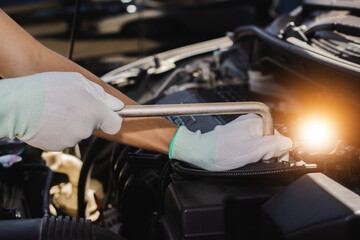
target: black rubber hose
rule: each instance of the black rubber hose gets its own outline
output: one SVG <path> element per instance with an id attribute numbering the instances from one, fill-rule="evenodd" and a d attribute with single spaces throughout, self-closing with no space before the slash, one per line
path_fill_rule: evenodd
<path id="1" fill-rule="evenodd" d="M 81 169 L 79 178 L 78 187 L 78 217 L 85 217 L 86 201 L 85 202 L 86 187 L 87 181 L 92 174 L 93 169 L 96 163 L 100 159 L 106 159 L 106 162 L 110 158 L 114 147 L 110 142 L 101 138 L 94 137 L 89 144 L 89 146 L 86 151 L 83 158 L 83 165 Z M 103 181 L 109 182 L 112 178 L 112 172 L 109 167 L 109 173 L 106 177 L 108 178 Z M 112 163 L 109 163 L 110 168 L 111 167 Z"/>
<path id="2" fill-rule="evenodd" d="M 49 217 L 45 216 L 42 218 L 30 219 L 10 220 L 0 221 L 0 239 L 25 240 L 51 240 L 55 239 L 60 240 L 101 240 L 105 239 L 112 240 L 125 240 L 125 238 L 97 225 L 93 225 L 90 220 L 84 220 L 83 218 L 77 219 L 76 217 L 70 218 L 69 216 L 57 218 L 53 216 Z"/>
<path id="3" fill-rule="evenodd" d="M 50 214 L 49 213 L 49 194 L 51 186 L 52 179 L 53 175 L 53 171 L 48 167 L 47 168 L 47 175 L 44 187 L 43 202 L 44 215 Z"/>
<path id="4" fill-rule="evenodd" d="M 308 27 L 303 33 L 307 36 L 314 33 L 317 31 L 324 30 L 337 31 L 345 34 L 359 37 L 360 35 L 360 18 L 355 16 L 353 16 L 345 15 L 345 16 L 337 18 L 338 19 L 333 19 L 326 21 L 316 23 L 309 26 Z"/>
<path id="5" fill-rule="evenodd" d="M 267 168 L 258 170 L 254 169 L 239 169 L 227 171 L 210 171 L 199 169 L 192 168 L 188 167 L 184 167 L 180 162 L 172 160 L 171 163 L 174 171 L 180 174 L 193 176 L 210 177 L 234 177 L 255 176 L 266 175 L 299 172 L 310 171 L 304 166 L 292 166 L 284 167 L 276 166 Z M 311 169 L 311 171 L 316 171 L 316 169 Z"/>
<path id="6" fill-rule="evenodd" d="M 46 171 L 47 176 L 44 184 L 43 193 L 43 214 L 45 215 L 49 214 L 49 194 L 51 186 L 51 184 L 53 176 L 53 172 L 49 167 L 45 165 L 31 164 L 24 164 L 23 167 L 24 169 L 31 170 L 37 170 Z"/>
<path id="7" fill-rule="evenodd" d="M 311 50 L 307 49 L 306 50 L 299 46 L 296 46 L 286 42 L 267 32 L 265 30 L 255 26 L 249 25 L 238 27 L 234 32 L 233 39 L 234 43 L 238 43 L 241 38 L 248 37 L 256 37 L 261 40 L 268 44 L 273 48 L 275 47 L 287 52 L 291 56 L 296 55 L 313 62 L 315 62 L 336 71 L 342 72 L 347 71 L 345 72 L 358 78 L 360 70 L 350 69 L 348 65 L 344 63 L 337 61 L 336 60 L 323 55 L 323 54 L 315 49 Z M 313 52 L 310 54 L 309 52 Z"/>
<path id="8" fill-rule="evenodd" d="M 96 153 L 97 152 L 97 148 L 93 147 L 96 143 L 97 142 L 97 138 L 93 138 L 89 144 L 89 147 L 84 156 L 83 160 L 83 164 L 80 172 L 78 186 L 78 217 L 85 217 L 85 213 L 86 205 L 85 197 L 86 185 L 88 177 L 90 176 L 92 172 L 92 168 L 94 164 L 95 158 L 93 157 Z"/>

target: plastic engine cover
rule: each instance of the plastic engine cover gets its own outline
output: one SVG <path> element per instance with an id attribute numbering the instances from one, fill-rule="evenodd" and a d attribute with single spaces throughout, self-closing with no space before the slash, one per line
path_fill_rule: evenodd
<path id="1" fill-rule="evenodd" d="M 313 173 L 302 176 L 283 191 L 277 194 L 264 204 L 262 211 L 262 239 L 288 239 L 290 240 L 305 239 L 309 240 L 314 239 L 340 240 L 341 239 L 360 239 L 360 196 L 349 190 L 321 173 Z"/>

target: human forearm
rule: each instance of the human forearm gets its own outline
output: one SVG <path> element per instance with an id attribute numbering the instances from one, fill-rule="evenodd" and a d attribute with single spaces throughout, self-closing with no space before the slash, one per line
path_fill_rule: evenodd
<path id="1" fill-rule="evenodd" d="M 80 66 L 64 57 L 48 49 L 37 41 L 27 33 L 3 12 L 0 9 L 0 36 L 8 36 L 5 38 L 0 38 L 0 75 L 5 78 L 25 76 L 36 73 L 52 71 L 75 72 L 79 72 L 90 80 L 97 83 L 103 87 L 105 91 L 121 100 L 127 105 L 137 104 L 136 102 L 127 97 L 119 91 L 104 82 L 96 76 Z M 113 135 L 106 134 L 98 130 L 93 134 L 107 139 L 125 144 L 165 153 L 167 153 L 171 141 L 177 129 L 177 126 L 162 118 L 139 118 L 135 119 L 124 119 L 122 128 L 117 134 Z"/>
<path id="2" fill-rule="evenodd" d="M 150 150 L 161 152 L 167 154 L 170 143 L 178 127 L 163 118 L 137 118 L 135 119 L 125 118 L 120 132 L 114 135 L 110 135 L 98 130 L 94 132 L 94 135 L 113 141 Z M 97 83 L 103 87 L 105 91 L 121 100 L 127 105 L 133 105 L 137 103 L 111 86 L 107 84 L 85 69 L 61 56 L 60 56 L 55 53 L 45 50 L 44 59 L 58 59 L 58 61 L 62 63 L 60 70 L 53 65 L 51 69 L 48 70 L 44 69 L 38 71 L 40 72 L 47 71 L 61 71 L 80 72 L 87 78 L 92 81 Z M 44 62 L 39 65 L 45 66 Z"/>
<path id="3" fill-rule="evenodd" d="M 150 150 L 161 152 L 167 154 L 170 143 L 178 127 L 163 118 L 139 118 L 133 119 L 125 118 L 120 132 L 114 135 L 106 134 L 99 130 L 95 131 L 94 135 L 113 141 Z M 75 63 L 52 51 L 44 47 L 42 49 L 41 60 L 39 63 L 39 67 L 36 72 L 53 71 L 78 72 L 82 74 L 91 81 L 95 82 L 103 87 L 105 91 L 121 100 L 127 105 L 133 105 L 137 103 L 116 89 L 104 82 L 96 76 Z"/>

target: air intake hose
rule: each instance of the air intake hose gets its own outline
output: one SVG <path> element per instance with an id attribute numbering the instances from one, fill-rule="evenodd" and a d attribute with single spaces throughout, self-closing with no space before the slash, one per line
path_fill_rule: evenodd
<path id="1" fill-rule="evenodd" d="M 15 240 L 51 240 L 55 239 L 60 240 L 100 240 L 104 239 L 113 240 L 125 240 L 124 238 L 102 227 L 92 224 L 90 220 L 85 221 L 82 217 L 78 219 L 75 217 L 72 218 L 68 216 L 64 217 L 44 216 L 43 218 L 12 220 L 8 220 L 0 221 L 0 239 Z"/>

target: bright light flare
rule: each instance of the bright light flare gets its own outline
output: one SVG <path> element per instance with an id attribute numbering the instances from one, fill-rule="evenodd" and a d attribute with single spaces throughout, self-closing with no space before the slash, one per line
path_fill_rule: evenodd
<path id="1" fill-rule="evenodd" d="M 128 5 L 126 9 L 128 13 L 135 13 L 137 11 L 137 7 L 134 5 Z"/>
<path id="2" fill-rule="evenodd" d="M 334 139 L 335 137 L 334 128 L 332 124 L 324 119 L 318 118 L 310 119 L 303 122 L 299 130 L 299 134 L 301 145 L 309 149 L 322 150 L 330 150 L 333 146 Z"/>

